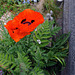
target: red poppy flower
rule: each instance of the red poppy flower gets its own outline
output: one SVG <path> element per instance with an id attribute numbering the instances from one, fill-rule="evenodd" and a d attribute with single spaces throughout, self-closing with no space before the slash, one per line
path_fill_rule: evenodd
<path id="1" fill-rule="evenodd" d="M 5 26 L 9 33 L 12 39 L 16 42 L 17 42 L 25 36 L 30 34 L 32 33 L 28 33 L 26 32 L 20 33 L 20 29 L 18 28 L 19 26 L 17 22 L 16 25 L 14 20 L 10 20 L 7 24 L 6 26 L 5 24 Z"/>
<path id="2" fill-rule="evenodd" d="M 17 15 L 14 19 L 9 21 L 5 26 L 9 33 L 12 39 L 16 42 L 17 42 L 25 36 L 31 34 L 30 32 L 31 32 L 40 24 L 44 22 L 44 19 L 42 15 L 38 12 L 34 11 L 30 9 L 27 9 Z"/>

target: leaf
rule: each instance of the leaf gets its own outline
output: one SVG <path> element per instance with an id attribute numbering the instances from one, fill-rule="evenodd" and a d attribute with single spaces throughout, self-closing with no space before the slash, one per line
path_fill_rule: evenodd
<path id="1" fill-rule="evenodd" d="M 49 42 L 49 40 L 41 40 L 42 43 L 47 42 Z"/>
<path id="2" fill-rule="evenodd" d="M 49 35 L 50 36 L 43 36 L 40 38 L 44 39 L 45 37 L 45 39 L 53 37 Z"/>
<path id="3" fill-rule="evenodd" d="M 0 67 L 2 67 L 4 69 L 8 71 L 12 70 L 12 68 L 14 68 L 16 65 L 15 62 L 11 61 L 12 59 L 11 59 L 11 55 L 8 54 L 4 55 L 4 53 L 2 54 L 2 53 L 0 53 Z M 5 57 L 6 56 L 6 57 Z"/>
<path id="4" fill-rule="evenodd" d="M 40 39 L 40 37 L 35 31 L 35 35 L 37 39 Z"/>
<path id="5" fill-rule="evenodd" d="M 50 42 L 46 42 L 44 43 L 39 45 L 39 47 L 44 47 L 48 45 L 49 43 Z"/>
<path id="6" fill-rule="evenodd" d="M 34 42 L 35 41 L 37 41 L 36 37 L 33 35 Z"/>
<path id="7" fill-rule="evenodd" d="M 59 58 L 55 56 L 55 57 L 63 66 L 63 63 Z"/>
<path id="8" fill-rule="evenodd" d="M 34 70 L 30 72 L 30 75 L 44 75 L 43 71 L 38 67 L 34 67 L 33 69 Z"/>
<path id="9" fill-rule="evenodd" d="M 50 34 L 50 32 L 44 31 L 46 32 L 42 33 L 42 35 L 45 34 Z"/>
<path id="10" fill-rule="evenodd" d="M 13 64 L 10 69 L 13 69 L 16 65 L 17 64 Z"/>
<path id="11" fill-rule="evenodd" d="M 47 66 L 53 66 L 57 64 L 57 63 L 53 61 L 49 61 L 49 63 L 47 63 Z"/>

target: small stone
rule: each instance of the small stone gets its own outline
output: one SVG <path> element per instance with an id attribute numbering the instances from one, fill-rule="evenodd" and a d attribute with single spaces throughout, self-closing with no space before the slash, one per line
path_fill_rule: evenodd
<path id="1" fill-rule="evenodd" d="M 37 28 L 34 30 L 37 31 Z"/>
<path id="2" fill-rule="evenodd" d="M 41 41 L 39 40 L 36 41 L 40 44 L 41 44 Z"/>
<path id="3" fill-rule="evenodd" d="M 7 18 L 11 16 L 7 15 Z"/>
<path id="4" fill-rule="evenodd" d="M 53 19 L 53 17 L 50 17 L 51 22 Z"/>
<path id="5" fill-rule="evenodd" d="M 6 23 L 3 24 L 6 25 Z"/>
<path id="6" fill-rule="evenodd" d="M 53 15 L 53 11 L 51 10 L 50 9 L 50 14 Z"/>
<path id="7" fill-rule="evenodd" d="M 51 14 L 49 13 L 47 13 L 46 16 L 51 16 Z"/>
<path id="8" fill-rule="evenodd" d="M 34 0 L 34 2 L 37 2 L 37 0 Z"/>
<path id="9" fill-rule="evenodd" d="M 57 0 L 58 2 L 62 2 L 64 0 Z"/>

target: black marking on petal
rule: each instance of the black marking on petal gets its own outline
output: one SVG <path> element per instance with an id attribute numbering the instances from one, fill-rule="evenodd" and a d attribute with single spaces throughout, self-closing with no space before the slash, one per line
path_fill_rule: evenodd
<path id="1" fill-rule="evenodd" d="M 27 24 L 28 23 L 28 25 L 32 25 L 31 24 L 30 22 L 24 22 L 23 24 Z"/>
<path id="2" fill-rule="evenodd" d="M 13 31 L 12 31 L 13 33 L 15 32 Z"/>
<path id="3" fill-rule="evenodd" d="M 35 22 L 35 20 L 31 20 L 31 23 Z"/>
<path id="4" fill-rule="evenodd" d="M 21 24 L 27 24 L 28 23 L 28 26 L 32 24 L 34 21 L 35 23 L 35 20 L 31 20 L 31 22 L 29 22 L 27 21 L 26 23 L 26 19 L 23 19 L 21 22 Z"/>
<path id="5" fill-rule="evenodd" d="M 24 19 L 20 22 L 22 23 L 26 21 L 26 19 Z"/>
<path id="6" fill-rule="evenodd" d="M 17 27 L 16 29 L 18 29 Z"/>

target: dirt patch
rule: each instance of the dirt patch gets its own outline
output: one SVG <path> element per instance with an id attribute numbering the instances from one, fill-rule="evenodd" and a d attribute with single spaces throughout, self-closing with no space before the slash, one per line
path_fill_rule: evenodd
<path id="1" fill-rule="evenodd" d="M 4 14 L 0 19 L 0 23 L 1 25 L 1 21 L 5 23 L 6 23 L 13 18 L 11 18 L 12 13 L 8 11 L 5 13 Z"/>
<path id="2" fill-rule="evenodd" d="M 0 19 L 0 31 L 2 31 L 1 26 L 1 22 L 5 25 L 8 21 L 12 19 L 11 17 L 12 13 L 8 11 L 5 13 L 4 14 Z M 0 39 L 2 37 L 0 32 Z"/>
<path id="3" fill-rule="evenodd" d="M 36 8 L 40 11 L 38 12 L 42 13 L 44 8 L 43 9 L 44 0 L 40 0 L 36 6 Z"/>

